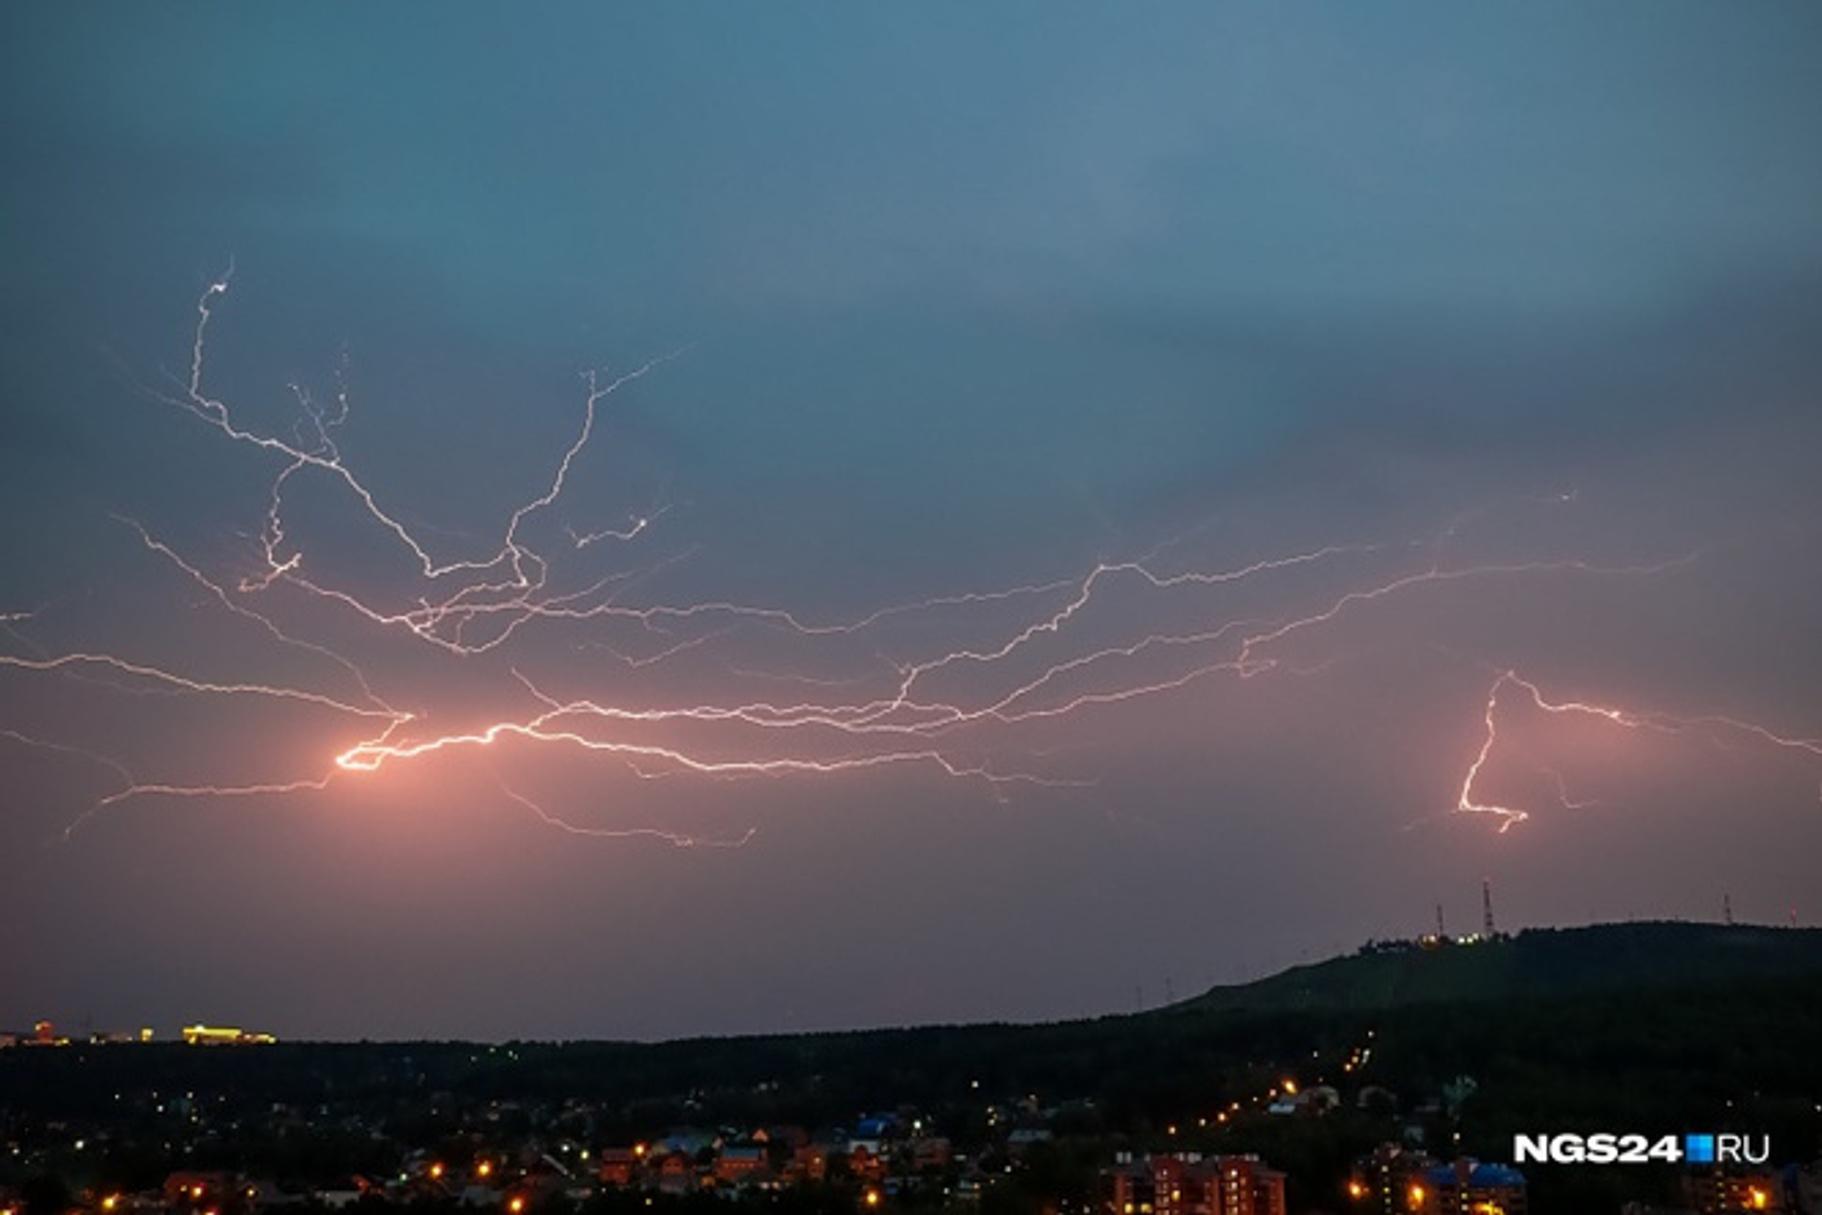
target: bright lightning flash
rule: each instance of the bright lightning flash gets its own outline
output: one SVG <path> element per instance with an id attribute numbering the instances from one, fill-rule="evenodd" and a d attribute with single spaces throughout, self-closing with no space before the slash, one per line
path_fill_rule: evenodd
<path id="1" fill-rule="evenodd" d="M 1542 577 L 1652 578 L 1695 559 L 1610 567 L 1573 557 L 1504 564 L 1442 564 L 1439 555 L 1461 520 L 1423 542 L 1327 544 L 1216 569 L 1160 571 L 1147 559 L 1101 562 L 1077 576 L 946 594 L 880 608 L 851 620 L 813 620 L 794 610 L 721 600 L 629 603 L 635 586 L 688 551 L 621 568 L 572 566 L 648 547 L 671 508 L 659 503 L 606 522 L 563 520 L 565 493 L 613 398 L 682 353 L 673 351 L 619 374 L 584 373 L 579 426 L 543 481 L 506 515 L 491 549 L 449 555 L 416 533 L 342 451 L 340 433 L 351 412 L 344 365 L 329 403 L 292 384 L 298 415 L 289 436 L 257 431 L 209 387 L 208 327 L 231 287 L 231 270 L 198 299 L 187 373 L 176 394 L 159 394 L 274 470 L 256 535 L 255 568 L 236 577 L 212 572 L 131 517 L 118 520 L 218 610 L 258 628 L 270 644 L 322 669 L 326 684 L 203 678 L 106 648 L 45 652 L 27 639 L 38 613 L 0 612 L 0 627 L 32 653 L 0 653 L 0 666 L 17 679 L 107 675 L 117 690 L 290 704 L 360 728 L 357 740 L 315 755 L 302 772 L 243 782 L 169 776 L 150 780 L 91 744 L 43 738 L 35 729 L 0 729 L 0 740 L 97 764 L 119 783 L 70 823 L 71 830 L 99 809 L 139 798 L 222 798 L 320 793 L 339 780 L 378 780 L 387 769 L 508 740 L 619 761 L 640 776 L 817 778 L 918 766 L 1003 796 L 1016 787 L 1081 786 L 1082 776 L 1028 771 L 1003 741 L 1015 727 L 1028 731 L 1225 676 L 1241 683 L 1276 673 L 1313 675 L 1329 665 L 1293 666 L 1281 643 L 1322 631 L 1368 604 L 1426 594 L 1452 584 Z M 585 630 L 579 650 L 610 654 L 628 676 L 665 664 L 718 661 L 718 648 L 755 631 L 830 655 L 811 670 L 756 670 L 727 661 L 716 668 L 726 694 L 686 703 L 597 689 L 554 691 L 533 683 L 507 656 L 533 628 Z M 1502 699 L 1521 695 L 1534 710 L 1607 728 L 1674 733 L 1701 731 L 1822 760 L 1822 743 L 1728 716 L 1677 717 L 1617 705 L 1551 700 L 1537 683 L 1502 664 L 1484 697 L 1481 743 L 1458 778 L 1454 812 L 1492 817 L 1503 834 L 1536 810 L 1490 801 L 1477 791 L 1498 748 Z M 288 493 L 303 478 L 319 479 L 346 497 L 397 555 L 414 591 L 393 604 L 320 573 L 287 514 Z M 447 729 L 431 723 L 461 713 L 438 704 L 432 687 L 382 675 L 322 639 L 332 628 L 392 654 L 411 651 L 496 682 L 496 700 L 529 702 L 522 711 Z M 549 828 L 578 836 L 737 847 L 752 839 L 752 827 L 715 840 L 656 828 L 591 825 L 551 811 L 500 779 L 501 794 Z M 1202 621 L 1188 628 L 1125 627 L 1123 640 L 1087 642 L 1083 621 L 1113 592 L 1178 618 L 1189 603 Z M 886 640 L 894 627 L 937 616 L 974 639 L 921 652 Z M 1243 584 L 1250 595 L 1294 605 L 1225 618 L 1217 605 Z M 744 690 L 784 680 L 808 687 L 807 699 L 774 699 Z M 1330 578 L 1332 588 L 1312 606 L 1297 579 Z M 305 624 L 279 611 L 279 596 L 308 608 Z M 535 538 L 542 528 L 566 538 L 553 555 Z M 1576 807 L 1560 774 L 1549 768 L 1562 807 Z M 857 643 L 870 654 L 859 669 L 845 668 Z"/>

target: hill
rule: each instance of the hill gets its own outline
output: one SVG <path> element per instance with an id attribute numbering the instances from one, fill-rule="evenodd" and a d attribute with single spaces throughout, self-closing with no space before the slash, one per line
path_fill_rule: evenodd
<path id="1" fill-rule="evenodd" d="M 995 1197 L 985 1215 L 1030 1215 L 1087 1205 L 1098 1169 L 1119 1149 L 1254 1151 L 1292 1175 L 1291 1209 L 1318 1209 L 1339 1190 L 1351 1160 L 1416 1123 L 1430 1139 L 1484 1159 L 1506 1159 L 1515 1133 L 1551 1128 L 1737 1129 L 1770 1135 L 1782 1159 L 1811 1159 L 1822 1145 L 1822 931 L 1646 923 L 1526 932 L 1512 938 L 1431 950 L 1365 951 L 1142 1013 L 1045 1024 L 980 1024 L 655 1042 L 309 1043 L 203 1049 L 167 1043 L 0 1049 L 0 1127 L 90 1126 L 110 1144 L 109 1167 L 150 1186 L 168 1172 L 170 1123 L 158 1094 L 182 1093 L 219 1122 L 186 1162 L 313 1178 L 394 1170 L 402 1152 L 472 1133 L 565 1133 L 607 1144 L 634 1142 L 672 1127 L 847 1126 L 859 1111 L 912 1108 L 967 1154 L 999 1152 L 1007 1126 L 1041 1122 L 1057 1136 L 1019 1181 L 1030 1201 Z M 1623 1198 L 1673 1199 L 1674 1175 L 1541 1169 L 1533 1178 L 1532 1210 L 1616 1210 Z M 1288 1076 L 1339 1086 L 1342 1107 L 1322 1118 L 1269 1116 L 1260 1100 Z M 1453 1117 L 1435 1103 L 1466 1076 L 1471 1094 Z M 1370 1041 L 1370 1063 L 1338 1074 L 1336 1065 Z M 19 1168 L 0 1158 L 0 1186 L 19 1183 Z M 322 1126 L 296 1134 L 299 1113 Z"/>
<path id="2" fill-rule="evenodd" d="M 1478 943 L 1360 953 L 1294 968 L 1248 984 L 1217 987 L 1166 1010 L 1207 1012 L 1372 1011 L 1423 1003 L 1501 1001 L 1622 991 L 1697 988 L 1822 972 L 1822 929 L 1792 929 L 1679 922 L 1638 922 L 1563 929 L 1535 929 Z"/>

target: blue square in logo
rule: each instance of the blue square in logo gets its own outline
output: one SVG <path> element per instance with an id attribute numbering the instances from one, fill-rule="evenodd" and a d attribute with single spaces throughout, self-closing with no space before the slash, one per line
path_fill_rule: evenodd
<path id="1" fill-rule="evenodd" d="M 1711 1134 L 1686 1134 L 1684 1137 L 1685 1163 L 1694 1164 L 1712 1164 L 1715 1159 L 1715 1137 Z"/>

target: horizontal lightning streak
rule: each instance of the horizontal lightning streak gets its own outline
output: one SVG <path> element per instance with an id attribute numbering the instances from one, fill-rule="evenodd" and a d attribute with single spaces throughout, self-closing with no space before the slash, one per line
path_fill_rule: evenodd
<path id="1" fill-rule="evenodd" d="M 815 619 L 793 609 L 712 599 L 680 603 L 629 603 L 634 585 L 694 553 L 690 548 L 634 568 L 572 576 L 530 538 L 559 508 L 612 395 L 685 353 L 673 350 L 617 376 L 586 371 L 580 421 L 537 491 L 507 512 L 492 552 L 440 560 L 345 460 L 337 437 L 351 410 L 345 355 L 337 367 L 333 397 L 320 400 L 301 384 L 288 385 L 299 413 L 288 438 L 246 429 L 226 401 L 208 392 L 208 332 L 233 277 L 232 265 L 197 301 L 187 376 L 167 399 L 241 447 L 276 458 L 255 542 L 262 566 L 234 583 L 220 580 L 134 519 L 117 516 L 142 543 L 231 614 L 255 625 L 274 643 L 326 664 L 360 693 L 347 698 L 288 684 L 200 679 L 104 651 L 0 657 L 0 668 L 67 673 L 93 666 L 183 694 L 264 698 L 384 723 L 375 735 L 321 759 L 322 775 L 235 783 L 143 781 L 105 755 L 4 730 L 6 738 L 88 757 L 111 768 L 124 782 L 83 814 L 136 797 L 248 797 L 320 792 L 337 780 L 376 775 L 389 766 L 511 740 L 613 757 L 643 777 L 683 774 L 711 777 L 821 776 L 917 765 L 1000 792 L 1007 786 L 1079 787 L 1088 782 L 1014 771 L 950 749 L 976 727 L 1036 727 L 1086 711 L 1170 693 L 1215 675 L 1314 674 L 1334 659 L 1298 666 L 1285 657 L 1286 642 L 1334 625 L 1363 606 L 1469 580 L 1552 575 L 1653 576 L 1695 561 L 1696 553 L 1653 564 L 1604 566 L 1576 558 L 1446 566 L 1439 555 L 1466 515 L 1425 544 L 1336 543 L 1217 569 L 1159 573 L 1155 556 L 1097 563 L 1079 575 L 892 603 L 848 619 Z M 818 691 L 774 699 L 727 694 L 692 703 L 642 705 L 546 691 L 516 665 L 526 627 L 631 631 L 640 645 L 589 637 L 570 649 L 605 651 L 630 673 L 697 653 L 692 672 L 732 646 L 715 645 L 752 626 L 842 655 L 844 642 L 903 619 L 936 614 L 970 640 L 904 659 L 872 650 L 871 672 L 844 678 L 728 666 L 727 677 L 795 682 Z M 416 704 L 421 696 L 382 695 L 382 664 L 361 665 L 252 605 L 282 592 L 386 639 L 417 646 L 476 680 L 510 674 L 536 706 L 527 713 L 412 737 L 432 710 L 403 711 L 393 701 Z M 374 598 L 328 581 L 287 525 L 287 490 L 305 474 L 323 474 L 395 542 L 415 588 L 381 606 Z M 1537 711 L 1664 733 L 1703 730 L 1819 757 L 1822 743 L 1723 715 L 1679 717 L 1581 701 L 1552 701 L 1531 681 L 1506 668 L 1494 678 L 1481 711 L 1482 738 L 1456 789 L 1455 811 L 1492 816 L 1505 833 L 1531 812 L 1485 800 L 1475 790 L 1498 751 L 1501 696 L 1522 692 Z M 1195 607 L 1188 595 L 1253 582 L 1272 592 L 1296 569 L 1332 580 L 1314 611 L 1265 611 L 1096 646 L 1076 642 L 1097 599 L 1116 583 L 1174 608 Z M 556 519 L 563 562 L 594 560 L 651 532 L 671 507 L 657 504 L 618 527 L 584 531 Z M 500 781 L 504 794 L 555 830 L 604 838 L 649 837 L 680 846 L 741 846 L 753 835 L 715 842 L 656 828 L 589 827 L 552 812 Z M 1333 580 L 1390 551 L 1425 553 L 1423 569 Z M 965 676 L 989 684 L 964 696 L 931 690 Z M 35 614 L 7 611 L 0 620 L 11 636 Z M 1560 773 L 1547 767 L 1563 807 L 1576 806 Z M 678 733 L 659 742 L 644 736 L 656 728 Z"/>

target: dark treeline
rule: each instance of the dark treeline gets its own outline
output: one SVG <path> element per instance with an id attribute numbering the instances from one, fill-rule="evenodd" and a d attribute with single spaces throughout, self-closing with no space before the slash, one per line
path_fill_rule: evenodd
<path id="1" fill-rule="evenodd" d="M 1034 1202 L 1080 1192 L 1117 1147 L 1256 1151 L 1291 1174 L 1293 1192 L 1315 1202 L 1332 1192 L 1355 1154 L 1418 1125 L 1434 1150 L 1509 1160 L 1513 1133 L 1574 1130 L 1664 1133 L 1734 1130 L 1770 1135 L 1779 1160 L 1808 1160 L 1822 1151 L 1822 967 L 1769 975 L 1718 965 L 1697 983 L 1686 950 L 1655 984 L 1637 981 L 1633 963 L 1614 965 L 1607 990 L 1538 991 L 1402 1003 L 1336 999 L 1333 1007 L 1306 1007 L 1307 983 L 1258 1007 L 1219 1007 L 1207 999 L 1149 1013 L 1046 1025 L 995 1025 L 634 1043 L 363 1043 L 194 1048 L 168 1043 L 0 1050 L 0 1127 L 24 1133 L 56 1123 L 151 1127 L 154 1099 L 206 1101 L 221 1132 L 196 1146 L 183 1165 L 244 1170 L 284 1179 L 396 1169 L 398 1144 L 437 1148 L 494 1101 L 500 1131 L 564 1134 L 598 1144 L 628 1143 L 675 1126 L 850 1125 L 859 1111 L 911 1106 L 968 1154 L 989 1150 L 1030 1097 L 1058 1138 L 1036 1153 L 995 1203 L 1017 1193 Z M 1669 1191 L 1671 1172 L 1532 1168 L 1536 1209 L 1602 1209 L 1611 1195 Z M 1344 1108 L 1323 1118 L 1253 1115 L 1216 1127 L 1214 1112 L 1263 1091 L 1285 1074 L 1339 1084 Z M 105 1165 L 121 1183 L 152 1184 L 173 1162 L 152 1151 Z M 1341 1084 L 1340 1059 L 1370 1042 L 1371 1064 Z M 1367 955 L 1326 965 L 1374 965 L 1388 959 Z M 1574 950 L 1596 949 L 1598 937 L 1576 936 Z M 561 1112 L 572 1102 L 588 1111 L 581 1120 Z"/>

